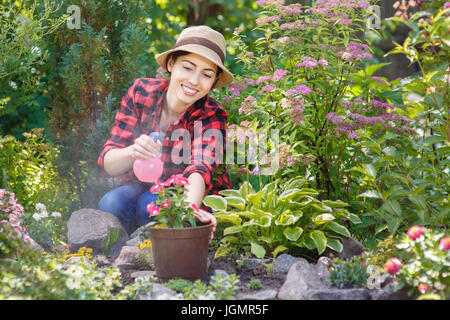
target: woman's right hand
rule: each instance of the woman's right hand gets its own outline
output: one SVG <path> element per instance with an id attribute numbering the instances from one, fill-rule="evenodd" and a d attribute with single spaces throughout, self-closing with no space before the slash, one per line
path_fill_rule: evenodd
<path id="1" fill-rule="evenodd" d="M 155 144 L 155 141 L 147 135 L 143 134 L 136 138 L 134 143 L 130 148 L 132 156 L 134 160 L 138 158 L 145 160 L 150 160 L 154 158 L 158 158 L 162 145 L 159 138 Z"/>

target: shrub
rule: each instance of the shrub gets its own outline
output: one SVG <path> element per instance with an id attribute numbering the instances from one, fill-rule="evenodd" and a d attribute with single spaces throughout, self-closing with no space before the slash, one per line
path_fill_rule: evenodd
<path id="1" fill-rule="evenodd" d="M 366 264 L 364 260 L 361 256 L 355 256 L 348 260 L 341 260 L 337 258 L 333 259 L 329 267 L 330 275 L 327 279 L 328 283 L 333 286 L 340 288 L 362 288 L 366 287 L 368 278 L 367 268 Z"/>
<path id="2" fill-rule="evenodd" d="M 423 232 L 420 236 L 416 237 L 410 232 L 404 235 L 396 245 L 398 249 L 409 253 L 409 258 L 400 260 L 401 268 L 392 271 L 398 281 L 397 289 L 406 285 L 409 289 L 407 294 L 422 299 L 448 299 L 450 295 L 450 239 L 445 232 L 423 228 L 420 226 L 414 226 L 410 228 L 417 228 Z M 387 269 L 390 266 L 386 265 Z"/>
<path id="3" fill-rule="evenodd" d="M 286 181 L 278 180 L 267 184 L 257 193 L 248 182 L 244 182 L 239 190 L 224 190 L 219 193 L 225 197 L 211 195 L 204 198 L 204 203 L 214 210 L 218 223 L 230 223 L 231 225 L 224 229 L 220 247 L 216 251 L 216 258 L 237 251 L 249 251 L 260 259 L 268 255 L 275 257 L 283 251 L 291 251 L 297 248 L 305 248 L 309 250 L 317 250 L 317 254 L 322 254 L 327 247 L 339 253 L 342 249 L 341 237 L 351 235 L 343 222 L 348 220 L 352 223 L 360 223 L 359 218 L 345 209 L 348 205 L 341 201 L 317 200 L 317 190 L 306 187 L 306 180 L 296 178 Z"/>

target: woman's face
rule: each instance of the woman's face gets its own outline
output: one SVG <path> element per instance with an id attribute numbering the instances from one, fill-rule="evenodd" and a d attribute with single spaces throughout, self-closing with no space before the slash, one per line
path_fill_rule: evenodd
<path id="1" fill-rule="evenodd" d="M 167 97 L 170 104 L 178 109 L 179 108 L 187 108 L 193 104 L 194 102 L 207 95 L 211 89 L 216 79 L 217 70 L 217 66 L 207 59 L 199 55 L 192 53 L 181 56 L 174 62 L 172 58 L 169 61 L 167 66 L 168 70 L 171 74 Z"/>

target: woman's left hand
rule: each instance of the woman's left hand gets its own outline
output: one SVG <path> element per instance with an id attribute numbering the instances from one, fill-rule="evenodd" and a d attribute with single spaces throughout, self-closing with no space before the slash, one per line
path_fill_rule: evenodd
<path id="1" fill-rule="evenodd" d="M 211 223 L 213 224 L 212 231 L 210 236 L 210 240 L 212 240 L 214 236 L 214 233 L 216 229 L 217 223 L 217 221 L 214 215 L 204 210 L 200 209 L 195 213 L 194 217 L 201 222 L 206 224 Z"/>

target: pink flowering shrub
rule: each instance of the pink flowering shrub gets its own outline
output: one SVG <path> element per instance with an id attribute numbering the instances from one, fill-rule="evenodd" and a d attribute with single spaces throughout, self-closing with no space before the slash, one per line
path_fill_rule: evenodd
<path id="1" fill-rule="evenodd" d="M 450 238 L 445 235 L 445 229 L 436 231 L 418 226 L 412 226 L 396 245 L 397 248 L 407 253 L 408 260 L 402 262 L 396 258 L 392 258 L 387 261 L 385 265 L 386 271 L 395 276 L 397 283 L 396 288 L 399 289 L 406 285 L 408 286 L 408 294 L 422 299 L 449 299 L 450 295 L 450 259 L 449 248 L 441 244 L 448 242 Z"/>
<path id="2" fill-rule="evenodd" d="M 236 31 L 234 40 L 239 46 L 238 60 L 243 64 L 243 76 L 237 76 L 235 83 L 230 86 L 227 102 L 229 109 L 237 112 L 229 112 L 230 122 L 242 127 L 243 121 L 250 122 L 249 126 L 257 131 L 272 128 L 279 129 L 280 143 L 286 143 L 290 153 L 284 155 L 278 150 L 280 170 L 269 175 L 269 181 L 273 177 L 288 177 L 293 174 L 307 176 L 314 181 L 314 187 L 321 191 L 323 196 L 328 199 L 351 197 L 353 179 L 347 172 L 355 163 L 359 163 L 365 155 L 353 145 L 360 140 L 358 130 L 381 131 L 402 128 L 400 133 L 414 133 L 408 126 L 410 121 L 406 116 L 398 113 L 398 108 L 385 92 L 393 89 L 389 82 L 380 86 L 378 80 L 370 78 L 379 67 L 367 66 L 372 58 L 371 48 L 356 37 L 356 33 L 362 26 L 362 22 L 366 19 L 369 2 L 352 0 L 338 1 L 326 0 L 314 1 L 311 7 L 294 4 L 286 5 L 284 1 L 267 0 L 256 3 L 261 11 L 256 23 L 260 38 L 251 50 L 241 39 L 245 36 Z M 249 173 L 261 174 L 269 159 L 262 158 L 252 169 L 249 162 Z M 240 142 L 249 143 L 252 137 L 242 138 Z M 250 95 L 254 99 L 250 105 L 247 99 Z M 245 136 L 249 130 L 243 130 Z M 314 160 L 305 162 L 305 158 Z"/>
<path id="3" fill-rule="evenodd" d="M 17 203 L 17 200 L 14 193 L 8 191 L 0 188 L 0 258 L 6 257 L 10 254 L 15 254 L 22 252 L 22 248 L 33 241 L 30 237 L 26 227 L 22 223 L 22 218 L 24 215 L 23 206 Z"/>
<path id="4" fill-rule="evenodd" d="M 189 181 L 180 174 L 177 174 L 172 176 L 162 183 L 158 181 L 150 188 L 150 192 L 159 194 L 156 202 L 152 202 L 147 205 L 147 211 L 153 220 L 150 225 L 158 224 L 165 227 L 172 228 L 182 228 L 190 226 L 195 227 L 196 223 L 194 216 L 200 209 L 194 204 L 190 205 L 185 202 L 186 195 L 184 186 L 189 185 Z"/>

